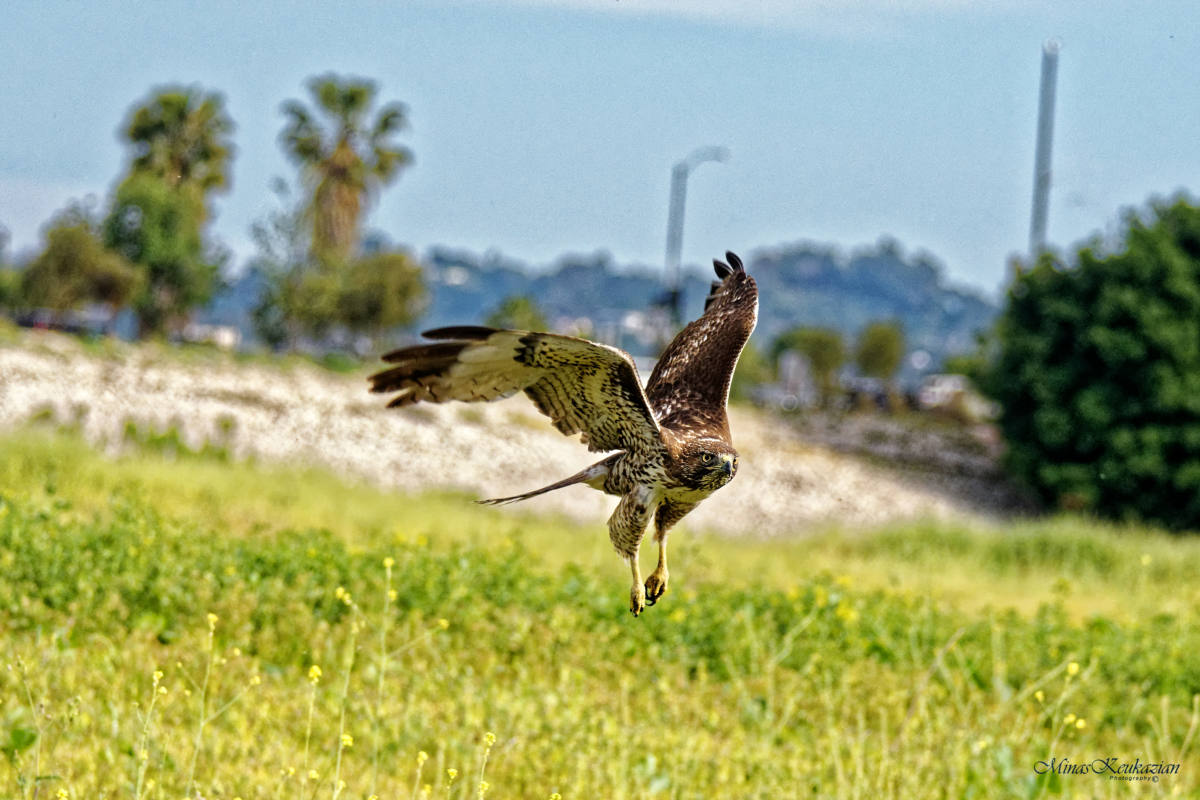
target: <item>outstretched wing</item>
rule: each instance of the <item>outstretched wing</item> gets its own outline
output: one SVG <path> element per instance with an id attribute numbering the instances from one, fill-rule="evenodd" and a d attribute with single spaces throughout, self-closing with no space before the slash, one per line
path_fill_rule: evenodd
<path id="1" fill-rule="evenodd" d="M 642 388 L 636 368 L 629 354 L 612 347 L 573 337 L 543 333 L 465 326 L 429 330 L 422 335 L 439 342 L 400 349 L 384 355 L 382 359 L 395 365 L 370 377 L 372 392 L 397 392 L 388 407 L 404 406 L 419 402 L 490 401 L 524 391 L 560 432 L 569 435 L 582 432 L 584 441 L 592 451 L 624 450 L 646 454 L 662 448 L 660 430 Z"/>
<path id="2" fill-rule="evenodd" d="M 740 258 L 732 252 L 726 252 L 728 264 L 714 259 L 714 267 L 719 280 L 714 282 L 701 317 L 685 326 L 662 354 L 648 382 L 646 393 L 656 417 L 664 427 L 704 427 L 729 439 L 726 406 L 731 379 L 740 354 L 757 322 L 758 298 L 756 283 L 745 271 Z"/>

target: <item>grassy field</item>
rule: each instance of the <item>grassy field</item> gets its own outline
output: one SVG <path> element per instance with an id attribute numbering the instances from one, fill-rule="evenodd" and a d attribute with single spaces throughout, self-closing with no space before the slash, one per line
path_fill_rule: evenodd
<path id="1" fill-rule="evenodd" d="M 607 543 L 601 520 L 590 526 L 481 508 L 454 494 L 402 496 L 343 482 L 325 472 L 226 462 L 219 452 L 168 457 L 150 450 L 107 461 L 69 434 L 30 429 L 0 442 L 0 798 L 551 798 L 1031 797 L 1200 796 L 1200 542 L 1071 519 L 1031 522 L 996 531 L 927 524 L 872 531 L 834 531 L 798 542 L 757 543 L 674 535 L 671 592 L 639 620 L 627 613 L 626 571 Z M 1037 774 L 1036 764 L 1051 759 L 1180 764 L 1179 773 L 1134 783 L 1096 774 Z"/>

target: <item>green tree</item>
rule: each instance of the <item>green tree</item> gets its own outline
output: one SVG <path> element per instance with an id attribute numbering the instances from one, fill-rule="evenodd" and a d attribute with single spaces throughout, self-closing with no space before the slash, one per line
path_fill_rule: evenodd
<path id="1" fill-rule="evenodd" d="M 301 278 L 309 268 L 308 237 L 304 227 L 304 210 L 293 200 L 288 184 L 282 178 L 273 180 L 272 188 L 279 201 L 279 206 L 252 224 L 251 231 L 258 253 L 252 267 L 263 277 L 264 288 L 251 314 L 256 333 L 273 349 L 295 349 L 301 329 L 297 288 Z"/>
<path id="2" fill-rule="evenodd" d="M 20 296 L 25 305 L 62 311 L 75 309 L 88 302 L 103 303 L 114 311 L 127 303 L 138 285 L 138 272 L 126 259 L 104 246 L 100 226 L 86 207 L 73 205 L 56 217 L 46 231 L 46 247 L 26 268 L 21 276 Z"/>
<path id="3" fill-rule="evenodd" d="M 21 298 L 21 273 L 5 266 L 0 266 L 0 309 L 12 311 L 22 306 L 23 302 Z"/>
<path id="4" fill-rule="evenodd" d="M 207 93 L 195 87 L 163 87 L 153 90 L 145 103 L 134 108 L 124 128 L 124 136 L 133 148 L 131 173 L 148 175 L 158 178 L 169 188 L 188 193 L 199 206 L 199 217 L 202 223 L 207 215 L 205 203 L 209 193 L 228 188 L 228 167 L 233 151 L 229 138 L 235 126 L 225 110 L 223 98 L 218 93 Z"/>
<path id="5" fill-rule="evenodd" d="M 0 225 L 0 309 L 14 310 L 21 305 L 20 298 L 21 274 L 10 266 L 7 252 L 10 235 L 7 229 Z"/>
<path id="6" fill-rule="evenodd" d="M 964 375 L 977 389 L 984 390 L 988 383 L 988 375 L 993 366 L 997 356 L 994 329 L 976 334 L 976 348 L 972 351 L 946 356 L 941 368 L 942 373 Z"/>
<path id="7" fill-rule="evenodd" d="M 1008 465 L 1049 503 L 1117 518 L 1138 517 L 1176 528 L 1200 529 L 1200 209 L 1183 197 L 1172 202 L 1154 201 L 1146 212 L 1126 214 L 1124 242 L 1112 249 L 1095 242 L 1079 249 L 1070 268 L 1049 254 L 1014 279 L 998 329 L 1000 351 L 986 387 L 1002 406 L 1001 425 L 1009 444 Z"/>
<path id="8" fill-rule="evenodd" d="M 318 115 L 296 100 L 287 101 L 282 108 L 288 121 L 280 137 L 285 153 L 301 167 L 311 195 L 307 208 L 312 227 L 311 248 L 318 260 L 336 263 L 347 263 L 357 249 L 364 210 L 372 194 L 398 177 L 401 169 L 412 162 L 412 152 L 394 143 L 393 137 L 407 126 L 406 109 L 401 103 L 391 103 L 381 108 L 373 120 L 368 120 L 378 87 L 371 81 L 328 74 L 311 79 L 307 84 Z M 326 117 L 326 125 L 318 123 L 317 115 Z"/>
<path id="9" fill-rule="evenodd" d="M 274 275 L 258 265 L 250 267 L 261 275 L 263 283 L 257 302 L 250 311 L 251 322 L 257 335 L 270 348 L 277 351 L 294 347 L 295 333 L 285 309 L 281 283 L 275 279 Z"/>
<path id="10" fill-rule="evenodd" d="M 860 332 L 855 349 L 855 362 L 859 370 L 863 375 L 889 381 L 893 378 L 903 359 L 905 343 L 902 327 L 898 322 L 874 322 L 869 324 Z"/>
<path id="11" fill-rule="evenodd" d="M 284 285 L 283 304 L 289 318 L 295 321 L 300 330 L 315 339 L 323 339 L 340 321 L 340 302 L 342 287 L 342 275 L 329 269 L 305 269 L 290 275 Z"/>
<path id="12" fill-rule="evenodd" d="M 133 151 L 128 174 L 118 187 L 103 231 L 106 245 L 134 264 L 140 274 L 140 290 L 133 296 L 133 307 L 139 319 L 139 334 L 160 333 L 181 323 L 191 309 L 209 299 L 218 282 L 220 257 L 209 251 L 202 232 L 208 217 L 207 196 L 228 185 L 228 164 L 233 151 L 229 139 L 233 126 L 220 95 L 185 86 L 154 89 L 147 100 L 132 110 L 122 133 Z"/>
<path id="13" fill-rule="evenodd" d="M 421 310 L 425 292 L 421 267 L 409 254 L 398 251 L 376 253 L 353 261 L 345 272 L 338 298 L 338 320 L 353 332 L 367 334 L 376 339 L 388 328 L 408 325 L 415 321 Z"/>
<path id="14" fill-rule="evenodd" d="M 742 403 L 751 401 L 751 392 L 756 386 L 772 382 L 775 376 L 771 361 L 763 355 L 761 351 L 751 343 L 747 343 L 739 358 L 731 381 L 729 397 L 731 402 Z"/>
<path id="15" fill-rule="evenodd" d="M 544 313 L 533 298 L 526 295 L 514 295 L 506 298 L 486 317 L 485 324 L 493 327 L 518 330 L 539 331 L 546 331 L 549 326 Z"/>
<path id="16" fill-rule="evenodd" d="M 806 359 L 820 394 L 823 405 L 828 405 L 836 391 L 836 375 L 846 361 L 845 342 L 841 334 L 831 329 L 816 327 L 797 327 L 783 333 L 773 343 L 771 349 L 772 360 L 777 365 L 781 354 L 790 351 L 796 352 Z"/>
<path id="17" fill-rule="evenodd" d="M 134 264 L 140 273 L 140 288 L 133 298 L 133 308 L 138 317 L 140 334 L 161 333 L 182 323 L 189 311 L 210 298 L 218 283 L 220 259 L 207 253 L 201 232 L 200 210 L 188 195 L 170 186 L 159 176 L 134 173 L 118 188 L 104 231 L 106 245 Z"/>
<path id="18" fill-rule="evenodd" d="M 411 324 L 421 312 L 426 293 L 420 264 L 408 253 L 386 250 L 355 259 L 337 269 L 312 259 L 307 251 L 303 209 L 293 202 L 286 184 L 279 180 L 274 187 L 281 206 L 253 225 L 252 232 L 259 254 L 254 267 L 264 275 L 267 286 L 252 313 L 257 332 L 271 347 L 295 346 L 301 333 L 320 340 L 338 326 L 377 338 L 388 328 Z"/>

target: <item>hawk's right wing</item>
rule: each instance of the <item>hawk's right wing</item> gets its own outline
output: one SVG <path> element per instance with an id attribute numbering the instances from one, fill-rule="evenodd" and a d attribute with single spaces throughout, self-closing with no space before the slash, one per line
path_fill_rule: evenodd
<path id="1" fill-rule="evenodd" d="M 397 392 L 388 407 L 403 406 L 419 402 L 490 401 L 524 391 L 560 432 L 569 435 L 582 432 L 585 443 L 594 451 L 622 450 L 648 454 L 663 448 L 660 430 L 644 393 L 634 363 L 627 353 L 609 346 L 570 336 L 469 326 L 434 329 L 422 335 L 439 342 L 400 349 L 382 356 L 394 366 L 371 376 L 371 392 Z"/>

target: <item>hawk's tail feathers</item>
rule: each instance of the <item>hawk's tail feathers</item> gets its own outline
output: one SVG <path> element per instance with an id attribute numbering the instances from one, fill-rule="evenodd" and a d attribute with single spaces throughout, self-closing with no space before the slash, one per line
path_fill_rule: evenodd
<path id="1" fill-rule="evenodd" d="M 616 456 L 612 456 L 604 460 L 592 465 L 574 475 L 544 487 L 525 493 L 508 497 L 486 499 L 474 501 L 479 504 L 494 505 L 500 505 L 518 502 L 552 491 L 572 485 L 582 483 L 597 489 L 603 489 L 603 482 L 609 472 L 610 464 Z"/>

